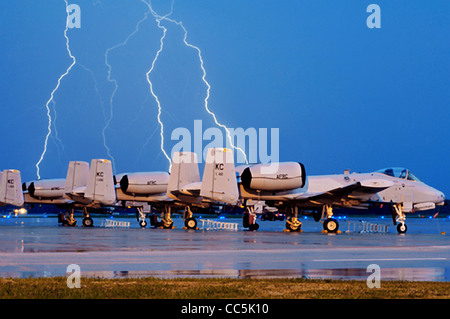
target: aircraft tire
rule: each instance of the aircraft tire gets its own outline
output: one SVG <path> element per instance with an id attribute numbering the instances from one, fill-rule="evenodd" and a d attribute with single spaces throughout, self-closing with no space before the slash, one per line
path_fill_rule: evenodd
<path id="1" fill-rule="evenodd" d="M 143 220 L 139 221 L 139 223 L 140 227 L 145 228 L 147 226 L 147 222 L 144 220 Z"/>
<path id="2" fill-rule="evenodd" d="M 173 227 L 173 222 L 172 222 L 168 224 L 162 223 L 163 228 L 166 229 L 172 229 Z"/>
<path id="3" fill-rule="evenodd" d="M 84 227 L 93 227 L 93 219 L 91 217 L 87 217 L 85 218 L 84 218 L 82 223 Z"/>
<path id="4" fill-rule="evenodd" d="M 292 223 L 286 222 L 286 229 L 287 229 L 292 232 L 299 232 L 301 229 L 302 224 L 300 222 L 298 226 L 293 225 Z"/>
<path id="5" fill-rule="evenodd" d="M 185 221 L 185 227 L 189 229 L 196 229 L 197 227 L 197 222 L 195 218 L 187 218 Z"/>
<path id="6" fill-rule="evenodd" d="M 403 223 L 404 224 L 400 223 L 397 225 L 397 229 L 398 233 L 402 234 L 405 233 L 406 233 L 407 229 L 407 225 Z"/>
<path id="7" fill-rule="evenodd" d="M 330 233 L 335 233 L 337 232 L 339 228 L 339 224 L 336 219 L 332 218 L 329 218 L 325 220 L 323 225 L 324 229 L 325 230 Z"/>
<path id="8" fill-rule="evenodd" d="M 259 224 L 255 223 L 250 225 L 249 226 L 249 230 L 254 231 L 258 230 L 259 228 Z"/>

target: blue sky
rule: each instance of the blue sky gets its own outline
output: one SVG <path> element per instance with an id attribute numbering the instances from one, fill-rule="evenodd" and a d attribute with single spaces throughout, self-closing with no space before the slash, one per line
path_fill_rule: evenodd
<path id="1" fill-rule="evenodd" d="M 358 172 L 366 172 L 389 166 L 406 166 L 425 182 L 449 194 L 449 166 L 450 70 L 449 61 L 450 3 L 446 1 L 264 1 L 207 1 L 175 0 L 171 18 L 182 22 L 188 31 L 188 41 L 201 49 L 211 93 L 209 105 L 223 124 L 233 128 L 280 128 L 280 161 L 302 161 L 310 175 L 342 173 L 346 168 Z M 46 103 L 60 76 L 72 62 L 65 48 L 64 28 L 67 20 L 64 0 L 41 1 L 23 0 L 0 2 L 0 75 L 2 124 L 0 128 L 2 147 L 0 168 L 20 168 L 24 181 L 36 178 L 36 164 L 42 152 L 47 126 Z M 109 116 L 109 101 L 115 85 L 107 80 L 108 69 L 105 63 L 105 50 L 124 41 L 148 9 L 140 0 L 67 1 L 81 7 L 81 29 L 68 29 L 70 48 L 78 63 L 63 80 L 55 96 L 56 120 L 46 154 L 41 166 L 41 177 L 65 177 L 68 161 L 108 157 L 102 138 L 102 131 Z M 156 120 L 157 108 L 145 76 L 159 48 L 162 32 L 151 15 L 140 26 L 139 30 L 126 44 L 111 51 L 108 58 L 119 87 L 114 97 L 113 118 L 106 132 L 106 139 L 115 160 L 115 172 L 166 170 L 169 165 L 160 149 L 159 125 Z M 164 48 L 150 77 L 163 109 L 162 119 L 165 124 L 166 152 L 171 150 L 170 132 L 178 127 L 193 129 L 193 120 L 201 118 L 204 129 L 215 125 L 204 109 L 205 87 L 197 53 L 183 44 L 184 32 L 175 25 L 163 21 L 167 29 Z M 381 7 L 381 29 L 368 29 L 366 7 L 373 2 Z M 151 5 L 160 15 L 170 11 L 171 0 L 154 0 Z"/>

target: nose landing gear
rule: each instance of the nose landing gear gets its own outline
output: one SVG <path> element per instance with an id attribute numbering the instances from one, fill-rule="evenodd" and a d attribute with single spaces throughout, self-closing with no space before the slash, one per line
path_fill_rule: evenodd
<path id="1" fill-rule="evenodd" d="M 137 219 L 139 224 L 141 228 L 145 228 L 147 225 L 146 217 L 146 213 L 144 211 L 143 207 L 137 207 L 136 210 Z"/>
<path id="2" fill-rule="evenodd" d="M 397 225 L 397 229 L 398 233 L 402 234 L 406 233 L 407 229 L 407 227 L 405 223 L 406 217 L 404 213 L 403 212 L 403 207 L 401 203 L 397 203 L 399 204 L 394 204 L 392 207 L 392 216 L 394 225 Z"/>
<path id="3" fill-rule="evenodd" d="M 249 228 L 249 230 L 254 231 L 258 230 L 259 228 L 259 224 L 256 223 L 256 212 L 255 214 L 254 209 L 252 206 L 248 206 L 250 207 L 247 207 L 247 211 L 243 214 L 243 227 L 245 228 Z"/>

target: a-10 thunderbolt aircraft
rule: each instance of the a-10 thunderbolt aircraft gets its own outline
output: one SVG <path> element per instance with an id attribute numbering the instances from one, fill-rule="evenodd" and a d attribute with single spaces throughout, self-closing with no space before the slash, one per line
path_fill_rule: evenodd
<path id="1" fill-rule="evenodd" d="M 333 217 L 333 207 L 348 207 L 365 209 L 373 205 L 388 204 L 392 206 L 394 224 L 398 224 L 397 229 L 401 234 L 407 231 L 405 212 L 431 209 L 438 205 L 443 205 L 445 198 L 443 193 L 419 181 L 409 170 L 400 168 L 389 168 L 371 173 L 347 173 L 339 175 L 307 176 L 303 164 L 295 162 L 245 165 L 235 168 L 231 150 L 221 148 L 209 149 L 202 181 L 200 181 L 195 153 L 187 152 L 174 153 L 173 163 L 170 175 L 165 172 L 153 172 L 122 174 L 114 189 L 115 197 L 111 196 L 112 169 L 108 160 L 92 160 L 105 162 L 104 170 L 94 170 L 91 166 L 90 181 L 98 181 L 82 187 L 83 179 L 74 178 L 76 170 L 69 167 L 68 175 L 65 181 L 42 181 L 42 185 L 46 184 L 46 190 L 61 190 L 64 184 L 63 198 L 67 198 L 84 208 L 83 225 L 93 225 L 88 213 L 88 208 L 97 205 L 112 206 L 123 202 L 132 201 L 136 207 L 140 208 L 139 202 L 146 202 L 163 211 L 162 221 L 151 220 L 152 224 L 172 229 L 173 222 L 170 217 L 171 208 L 185 206 L 185 224 L 187 228 L 196 228 L 196 222 L 190 208 L 194 206 L 204 207 L 214 203 L 245 206 L 252 201 L 265 201 L 266 205 L 275 207 L 288 214 L 286 229 L 290 231 L 299 231 L 302 225 L 298 218 L 299 213 L 312 214 L 315 220 L 323 222 L 323 228 L 328 232 L 337 232 L 339 227 L 337 220 Z M 57 203 L 58 198 L 43 198 L 44 190 L 36 182 L 25 184 L 25 203 L 45 199 L 45 203 Z M 259 229 L 249 204 L 248 214 L 244 214 L 244 226 L 254 230 Z M 139 208 L 139 221 L 142 227 L 146 225 L 145 213 Z M 105 185 L 105 175 L 110 182 Z"/>
<path id="2" fill-rule="evenodd" d="M 227 164 L 227 171 L 235 179 L 230 183 L 222 183 L 222 180 L 231 177 L 226 175 L 218 177 L 212 175 L 212 169 L 207 169 L 202 182 L 200 178 L 196 154 L 188 152 L 174 153 L 170 176 L 167 172 L 152 172 L 121 174 L 113 177 L 111 161 L 103 159 L 93 159 L 90 168 L 88 162 L 76 161 L 70 161 L 66 179 L 45 179 L 28 182 L 22 185 L 25 204 L 53 204 L 66 209 L 72 213 L 75 208 L 83 208 L 83 226 L 93 226 L 93 221 L 89 214 L 92 209 L 109 208 L 119 206 L 132 206 L 137 208 L 139 224 L 143 227 L 147 226 L 146 214 L 143 210 L 143 203 L 148 203 L 163 212 L 159 222 L 156 215 L 152 215 L 152 225 L 165 228 L 173 228 L 173 221 L 171 217 L 171 209 L 185 207 L 185 224 L 186 228 L 196 229 L 197 224 L 190 207 L 207 207 L 213 204 L 226 205 L 236 203 L 238 196 L 237 192 L 230 196 L 228 190 L 221 191 L 221 185 L 228 185 L 236 186 L 233 161 Z M 211 163 L 206 166 L 211 168 L 215 165 L 225 166 L 221 161 L 223 149 L 211 149 L 208 159 Z M 217 192 L 208 192 L 204 189 L 220 190 Z"/>
<path id="3" fill-rule="evenodd" d="M 93 226 L 93 221 L 89 214 L 91 210 L 115 205 L 116 199 L 111 162 L 104 159 L 93 159 L 89 167 L 89 163 L 82 161 L 70 161 L 68 169 L 66 179 L 44 179 L 23 183 L 22 188 L 23 192 L 24 202 L 28 204 L 45 204 L 56 205 L 69 211 L 73 215 L 73 210 L 78 208 L 83 210 L 83 226 Z"/>
<path id="4" fill-rule="evenodd" d="M 196 229 L 197 222 L 193 215 L 191 208 L 196 207 L 204 208 L 213 205 L 235 205 L 239 199 L 233 160 L 232 156 L 226 163 L 224 154 L 232 153 L 229 149 L 218 148 L 209 150 L 202 180 L 200 177 L 196 152 L 174 152 L 170 172 L 148 172 L 121 174 L 116 176 L 119 186 L 116 190 L 118 201 L 129 203 L 138 207 L 140 226 L 146 227 L 146 215 L 137 202 L 147 202 L 161 212 L 161 221 L 157 221 L 157 215 L 151 215 L 151 224 L 158 227 L 173 228 L 173 221 L 170 216 L 173 208 L 184 208 L 185 229 Z M 223 172 L 215 175 L 215 167 L 222 168 Z"/>
<path id="5" fill-rule="evenodd" d="M 372 173 L 347 173 L 339 175 L 306 176 L 304 164 L 293 162 L 247 165 L 234 168 L 232 150 L 217 148 L 209 150 L 202 182 L 200 182 L 195 153 L 186 152 L 176 153 L 170 177 L 164 177 L 157 172 L 151 179 L 152 173 L 139 173 L 133 177 L 133 175 L 123 176 L 117 198 L 124 198 L 128 200 L 144 200 L 143 195 L 133 194 L 130 186 L 131 180 L 134 189 L 149 184 L 168 181 L 167 197 L 173 198 L 175 203 L 187 206 L 189 212 L 190 205 L 203 205 L 205 198 L 228 204 L 249 206 L 249 213 L 244 215 L 244 226 L 254 230 L 258 229 L 251 205 L 247 205 L 250 201 L 265 201 L 266 205 L 275 207 L 289 215 L 285 228 L 290 231 L 299 231 L 302 225 L 298 218 L 299 213 L 313 214 L 315 220 L 323 222 L 323 228 L 328 232 L 337 232 L 339 227 L 337 220 L 333 217 L 333 207 L 346 207 L 366 209 L 374 205 L 388 204 L 392 206 L 393 221 L 399 233 L 403 233 L 407 230 L 405 212 L 433 209 L 437 205 L 443 205 L 445 198 L 443 193 L 423 183 L 408 170 L 401 168 L 388 168 Z M 196 223 L 191 213 L 186 219 L 188 222 Z M 170 181 L 178 180 L 176 184 Z M 167 203 L 161 202 L 167 208 Z M 180 179 L 180 172 L 184 177 Z M 126 194 L 130 197 L 122 197 Z"/>
<path id="6" fill-rule="evenodd" d="M 403 168 L 388 168 L 370 173 L 348 173 L 336 175 L 306 176 L 304 164 L 293 162 L 278 163 L 276 172 L 269 174 L 263 174 L 264 168 L 267 172 L 269 164 L 262 164 L 242 166 L 237 168 L 239 179 L 239 191 L 241 200 L 264 200 L 267 205 L 277 207 L 281 211 L 286 212 L 289 217 L 286 224 L 286 228 L 291 231 L 299 231 L 302 225 L 298 218 L 298 213 L 312 213 L 316 221 L 322 221 L 324 229 L 329 232 L 336 232 L 340 226 L 333 216 L 333 207 L 344 207 L 366 209 L 371 206 L 385 204 L 392 205 L 393 222 L 399 233 L 405 233 L 407 229 L 405 222 L 406 217 L 404 213 L 432 209 L 437 205 L 444 205 L 445 197 L 443 193 L 423 183 L 408 170 Z M 250 224 L 249 227 L 257 227 Z"/>

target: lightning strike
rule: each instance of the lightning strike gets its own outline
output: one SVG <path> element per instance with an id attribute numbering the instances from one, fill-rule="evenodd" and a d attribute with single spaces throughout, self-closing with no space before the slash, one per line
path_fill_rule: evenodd
<path id="1" fill-rule="evenodd" d="M 206 71 L 200 48 L 187 42 L 187 37 L 188 33 L 186 28 L 184 26 L 181 21 L 179 22 L 174 21 L 174 23 L 178 24 L 183 30 L 185 34 L 183 40 L 184 44 L 189 47 L 192 48 L 198 52 L 198 56 L 200 61 L 200 66 L 202 70 L 203 74 L 202 79 L 207 87 L 207 92 L 206 96 L 204 100 L 204 105 L 206 110 L 213 118 L 217 126 L 222 127 L 226 131 L 229 142 L 232 147 L 242 153 L 245 159 L 246 164 L 248 164 L 247 156 L 244 151 L 239 147 L 234 145 L 228 127 L 218 121 L 215 113 L 210 110 L 208 104 L 208 99 L 209 101 L 211 87 L 209 83 L 206 79 Z"/>
<path id="2" fill-rule="evenodd" d="M 154 69 L 156 61 L 157 61 L 160 54 L 164 48 L 164 40 L 168 29 L 161 25 L 161 20 L 168 16 L 172 13 L 173 5 L 173 0 L 170 12 L 164 16 L 158 16 L 151 6 L 151 4 L 143 0 L 141 1 L 146 4 L 154 17 L 157 23 L 158 28 L 159 28 L 163 31 L 162 35 L 160 39 L 160 46 L 152 62 L 151 67 L 146 74 L 147 81 L 149 85 L 150 91 L 155 100 L 157 104 L 158 108 L 157 120 L 160 126 L 160 135 L 161 141 L 160 146 L 161 150 L 169 163 L 169 172 L 172 164 L 170 156 L 167 153 L 164 148 L 164 126 L 161 117 L 162 109 L 161 104 L 158 97 L 155 93 L 153 89 L 153 84 L 150 79 L 150 75 Z"/>
<path id="3" fill-rule="evenodd" d="M 207 92 L 204 101 L 204 106 L 207 113 L 211 115 L 216 125 L 222 128 L 226 131 L 227 137 L 231 147 L 239 151 L 243 154 L 246 163 L 248 164 L 247 157 L 243 149 L 234 145 L 231 136 L 231 134 L 227 126 L 219 122 L 215 113 L 210 110 L 208 103 L 210 96 L 211 87 L 209 83 L 206 79 L 206 71 L 200 48 L 192 44 L 187 41 L 188 33 L 182 22 L 169 18 L 173 8 L 173 0 L 172 5 L 171 12 L 165 16 L 161 16 L 156 13 L 151 6 L 152 5 L 144 0 L 141 0 L 147 4 L 158 24 L 158 28 L 163 29 L 163 35 L 160 40 L 161 45 L 153 61 L 152 66 L 147 75 L 147 80 L 149 83 L 151 92 L 155 99 L 158 105 L 158 121 L 161 127 L 161 149 L 171 165 L 171 161 L 164 149 L 163 126 L 160 118 L 161 112 L 161 106 L 158 97 L 154 94 L 151 82 L 149 79 L 149 75 L 153 69 L 156 61 L 163 48 L 163 41 L 166 35 L 167 29 L 159 23 L 163 20 L 168 21 L 182 28 L 184 35 L 183 41 L 186 46 L 197 51 L 201 69 L 203 74 L 202 79 L 207 88 Z"/>
<path id="4" fill-rule="evenodd" d="M 114 89 L 110 97 L 110 102 L 109 100 L 110 108 L 110 115 L 102 131 L 103 140 L 104 146 L 110 159 L 111 159 L 114 173 L 115 173 L 115 162 L 114 158 L 111 153 L 106 141 L 106 132 L 112 120 L 114 115 L 113 110 L 113 102 L 114 98 L 119 86 L 116 79 L 111 76 L 112 72 L 112 67 L 108 60 L 108 55 L 109 57 L 110 52 L 120 47 L 126 46 L 128 42 L 139 30 L 140 26 L 147 18 L 150 11 L 147 11 L 142 19 L 137 23 L 134 31 L 128 35 L 126 39 L 122 42 L 115 45 L 107 49 L 105 53 L 105 63 L 108 68 L 108 72 L 107 79 L 110 82 L 114 84 Z"/>
<path id="5" fill-rule="evenodd" d="M 37 178 L 40 179 L 40 165 L 44 158 L 47 151 L 48 140 L 52 132 L 51 128 L 52 124 L 51 110 L 49 106 L 50 102 L 54 102 L 54 95 L 59 88 L 63 78 L 68 75 L 73 66 L 76 64 L 76 58 L 72 55 L 69 44 L 69 39 L 67 35 L 69 21 L 69 15 L 68 4 L 67 0 L 64 0 L 66 5 L 66 11 L 67 15 L 66 22 L 66 26 L 64 32 L 64 36 L 66 40 L 66 47 L 68 54 L 72 60 L 72 62 L 66 70 L 59 78 L 56 86 L 50 94 L 50 98 L 47 102 L 45 106 L 46 106 L 48 121 L 48 131 L 45 138 L 44 144 L 44 148 L 39 160 L 36 164 L 37 174 Z"/>

